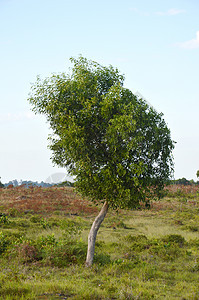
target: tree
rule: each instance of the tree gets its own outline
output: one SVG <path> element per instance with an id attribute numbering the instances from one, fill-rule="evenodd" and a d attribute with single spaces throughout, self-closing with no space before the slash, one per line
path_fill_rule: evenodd
<path id="1" fill-rule="evenodd" d="M 91 266 L 93 262 L 96 236 L 99 228 L 109 208 L 115 209 L 124 208 L 136 209 L 143 203 L 147 204 L 155 197 L 160 197 L 165 182 L 173 172 L 172 153 L 175 144 L 171 139 L 169 130 L 161 114 L 158 113 L 143 100 L 138 98 L 128 89 L 123 87 L 124 77 L 119 71 L 111 66 L 105 67 L 93 61 L 88 60 L 80 56 L 78 59 L 71 58 L 73 66 L 70 74 L 55 74 L 43 80 L 39 76 L 32 86 L 29 101 L 33 107 L 33 112 L 45 115 L 53 131 L 50 137 L 50 148 L 53 154 L 52 159 L 55 164 L 67 168 L 69 173 L 76 178 L 76 186 L 83 196 L 87 196 L 94 202 L 103 204 L 101 211 L 93 223 L 88 239 L 88 248 L 86 265 Z"/>
<path id="2" fill-rule="evenodd" d="M 197 178 L 199 178 L 199 169 L 196 174 Z"/>
<path id="3" fill-rule="evenodd" d="M 0 188 L 3 188 L 4 186 L 4 185 L 1 181 L 1 176 L 0 179 Z"/>
<path id="4" fill-rule="evenodd" d="M 184 185 L 191 185 L 191 182 L 185 178 L 184 177 L 179 179 L 178 179 L 174 181 L 175 184 Z"/>

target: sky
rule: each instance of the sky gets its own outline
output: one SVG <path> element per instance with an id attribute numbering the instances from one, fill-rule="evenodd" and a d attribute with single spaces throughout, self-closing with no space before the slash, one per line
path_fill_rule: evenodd
<path id="1" fill-rule="evenodd" d="M 53 73 L 68 72 L 71 65 L 69 58 L 81 55 L 105 66 L 112 65 L 118 68 L 125 77 L 125 87 L 129 88 L 133 93 L 139 92 L 159 112 L 163 112 L 165 120 L 171 131 L 171 137 L 176 143 L 174 154 L 175 171 L 174 175 L 175 179 L 182 178 L 197 180 L 196 173 L 199 168 L 199 21 L 199 0 L 150 1 L 144 0 L 135 1 L 131 0 L 102 0 L 98 1 L 88 0 L 0 0 L 0 176 L 3 183 L 14 179 L 21 180 L 44 181 L 50 176 L 60 173 L 66 173 L 66 170 L 53 166 L 47 140 L 50 129 L 43 116 L 35 116 L 27 100 L 31 85 L 36 81 L 36 76 L 47 77 Z"/>

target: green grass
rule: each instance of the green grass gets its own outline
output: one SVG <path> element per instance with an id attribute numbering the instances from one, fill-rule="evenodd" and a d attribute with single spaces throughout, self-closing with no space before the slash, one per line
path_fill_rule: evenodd
<path id="1" fill-rule="evenodd" d="M 87 236 L 92 222 L 96 213 L 89 214 L 86 209 L 74 215 L 62 210 L 57 210 L 43 213 L 38 211 L 23 212 L 15 207 L 15 213 L 10 207 L 4 206 L 2 200 L 0 222 L 0 299 L 95 299 L 199 299 L 199 195 L 186 197 L 191 200 L 184 201 L 180 196 L 175 194 L 167 196 L 159 202 L 154 203 L 149 210 L 109 212 L 100 229 L 97 238 L 94 265 L 90 268 L 86 268 L 84 264 L 86 253 Z M 90 207 L 90 203 L 85 200 L 84 205 Z"/>

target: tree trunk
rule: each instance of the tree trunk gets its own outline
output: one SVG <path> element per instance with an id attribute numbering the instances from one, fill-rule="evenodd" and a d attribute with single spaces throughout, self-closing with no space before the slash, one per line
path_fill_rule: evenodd
<path id="1" fill-rule="evenodd" d="M 107 213 L 108 209 L 108 204 L 109 203 L 105 202 L 99 214 L 95 219 L 93 223 L 90 231 L 88 237 L 88 245 L 86 262 L 86 266 L 89 267 L 92 265 L 93 261 L 95 248 L 95 244 L 97 233 L 100 227 L 100 226 L 104 219 Z"/>

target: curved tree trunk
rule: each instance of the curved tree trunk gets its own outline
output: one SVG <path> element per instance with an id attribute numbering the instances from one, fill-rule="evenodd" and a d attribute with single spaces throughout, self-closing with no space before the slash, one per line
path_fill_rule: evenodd
<path id="1" fill-rule="evenodd" d="M 89 267 L 92 265 L 93 261 L 95 248 L 95 244 L 97 233 L 101 224 L 103 221 L 107 213 L 108 209 L 108 204 L 109 203 L 105 202 L 99 214 L 95 219 L 93 223 L 90 231 L 88 237 L 88 246 L 86 262 L 86 266 Z"/>

